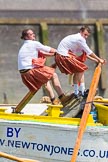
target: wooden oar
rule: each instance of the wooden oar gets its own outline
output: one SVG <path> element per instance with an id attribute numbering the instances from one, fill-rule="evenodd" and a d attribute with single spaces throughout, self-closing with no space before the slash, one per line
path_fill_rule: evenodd
<path id="1" fill-rule="evenodd" d="M 21 112 L 21 111 L 24 107 L 31 99 L 35 94 L 37 92 L 33 92 L 29 91 L 26 95 L 16 107 L 14 112 L 17 113 Z"/>
<path id="2" fill-rule="evenodd" d="M 85 101 L 89 104 L 85 104 L 84 110 L 83 113 L 80 124 L 78 131 L 78 133 L 76 141 L 74 148 L 74 150 L 71 160 L 71 162 L 76 162 L 77 155 L 79 150 L 80 146 L 84 131 L 85 131 L 86 125 L 88 118 L 91 108 L 91 103 L 88 101 L 93 101 L 96 91 L 96 90 L 99 80 L 101 72 L 101 63 L 99 63 L 99 64 L 96 68 L 94 73 L 90 87 L 89 93 L 87 99 L 87 101 Z"/>
<path id="3" fill-rule="evenodd" d="M 14 161 L 21 162 L 38 162 L 40 161 L 30 159 L 20 158 L 6 153 L 2 152 L 0 152 L 0 157 L 6 158 Z"/>

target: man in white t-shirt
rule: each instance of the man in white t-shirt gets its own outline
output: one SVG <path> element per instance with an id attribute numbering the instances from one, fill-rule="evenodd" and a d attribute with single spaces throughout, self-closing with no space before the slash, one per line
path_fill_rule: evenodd
<path id="1" fill-rule="evenodd" d="M 22 31 L 22 34 L 21 39 L 25 40 L 19 51 L 18 56 L 18 69 L 20 72 L 23 83 L 26 85 L 31 92 L 36 92 L 40 89 L 42 85 L 45 85 L 50 97 L 53 104 L 57 104 L 57 102 L 56 102 L 53 90 L 49 82 L 49 80 L 52 80 L 53 82 L 54 89 L 55 89 L 58 95 L 60 100 L 62 103 L 63 104 L 71 98 L 71 96 L 65 96 L 60 84 L 58 77 L 59 76 L 55 73 L 55 69 L 51 67 L 45 66 L 46 56 L 54 56 L 55 51 L 56 51 L 55 49 L 48 46 L 46 46 L 37 41 L 35 41 L 35 37 L 36 38 L 34 33 L 33 30 L 29 29 L 26 29 Z"/>
<path id="2" fill-rule="evenodd" d="M 87 58 L 96 62 L 97 63 L 105 63 L 105 60 L 98 57 L 89 47 L 86 42 L 87 37 L 89 36 L 91 32 L 89 27 L 88 26 L 84 26 L 83 28 L 82 26 L 79 33 L 66 36 L 64 39 L 62 39 L 58 46 L 57 51 L 55 58 L 56 63 L 62 73 L 69 74 L 74 74 L 73 77 L 74 90 L 74 94 L 77 98 L 79 95 L 79 90 L 83 97 L 84 95 L 85 90 L 84 75 L 84 71 L 88 69 L 87 65 L 84 64 L 85 60 L 86 62 L 86 58 Z"/>

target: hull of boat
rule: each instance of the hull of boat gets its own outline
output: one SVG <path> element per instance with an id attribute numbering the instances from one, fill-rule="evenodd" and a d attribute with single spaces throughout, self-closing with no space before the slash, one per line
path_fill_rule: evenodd
<path id="1" fill-rule="evenodd" d="M 0 150 L 3 152 L 14 155 L 20 157 L 24 157 L 39 160 L 43 162 L 54 162 L 52 161 L 61 162 L 59 161 L 65 162 L 69 162 L 71 159 L 73 153 L 73 149 L 75 144 L 76 139 L 78 130 L 78 126 L 73 125 L 61 124 L 54 124 L 42 122 L 24 121 L 18 121 L 0 120 Z M 78 153 L 77 160 L 77 162 L 107 162 L 108 160 L 108 127 L 104 126 L 87 126 L 87 127 L 82 140 L 80 149 Z M 3 162 L 2 158 L 0 158 L 0 161 Z"/>

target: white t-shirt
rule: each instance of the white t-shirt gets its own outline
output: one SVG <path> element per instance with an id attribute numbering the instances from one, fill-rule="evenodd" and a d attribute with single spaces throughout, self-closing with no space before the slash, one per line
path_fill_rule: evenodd
<path id="1" fill-rule="evenodd" d="M 92 51 L 88 46 L 85 39 L 82 37 L 80 33 L 76 33 L 78 34 L 74 34 L 67 36 L 63 39 L 61 41 L 58 46 L 57 51 L 58 53 L 64 56 L 68 56 L 68 52 L 69 50 L 76 54 L 81 53 L 83 52 L 81 51 L 85 51 L 89 56 L 92 52 L 93 53 Z"/>
<path id="2" fill-rule="evenodd" d="M 31 69 L 33 68 L 32 61 L 33 58 L 38 58 L 38 51 L 41 50 L 46 52 L 50 52 L 51 47 L 47 46 L 44 45 L 37 41 L 27 40 L 25 40 L 24 43 L 20 49 L 18 55 L 18 70 L 25 69 Z"/>

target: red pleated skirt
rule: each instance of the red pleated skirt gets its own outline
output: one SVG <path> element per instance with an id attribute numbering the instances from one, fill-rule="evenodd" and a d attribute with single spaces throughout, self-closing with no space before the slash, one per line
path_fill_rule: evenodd
<path id="1" fill-rule="evenodd" d="M 49 81 L 47 80 L 50 80 L 52 78 L 53 74 L 55 71 L 55 69 L 47 66 L 42 66 L 44 67 L 34 68 L 25 73 L 21 73 L 22 80 L 24 84 L 28 87 L 29 90 L 35 92 L 33 91 L 38 91 L 38 89 L 40 89 L 42 85 L 43 85 Z"/>
<path id="2" fill-rule="evenodd" d="M 55 61 L 57 65 L 61 72 L 66 74 L 66 75 L 70 74 L 83 72 L 88 69 L 88 66 L 85 64 L 83 63 L 85 62 L 87 57 L 85 52 L 80 56 L 78 56 L 74 54 L 71 52 L 69 52 L 69 56 L 65 56 L 61 55 L 58 53 L 56 53 L 55 57 Z"/>

